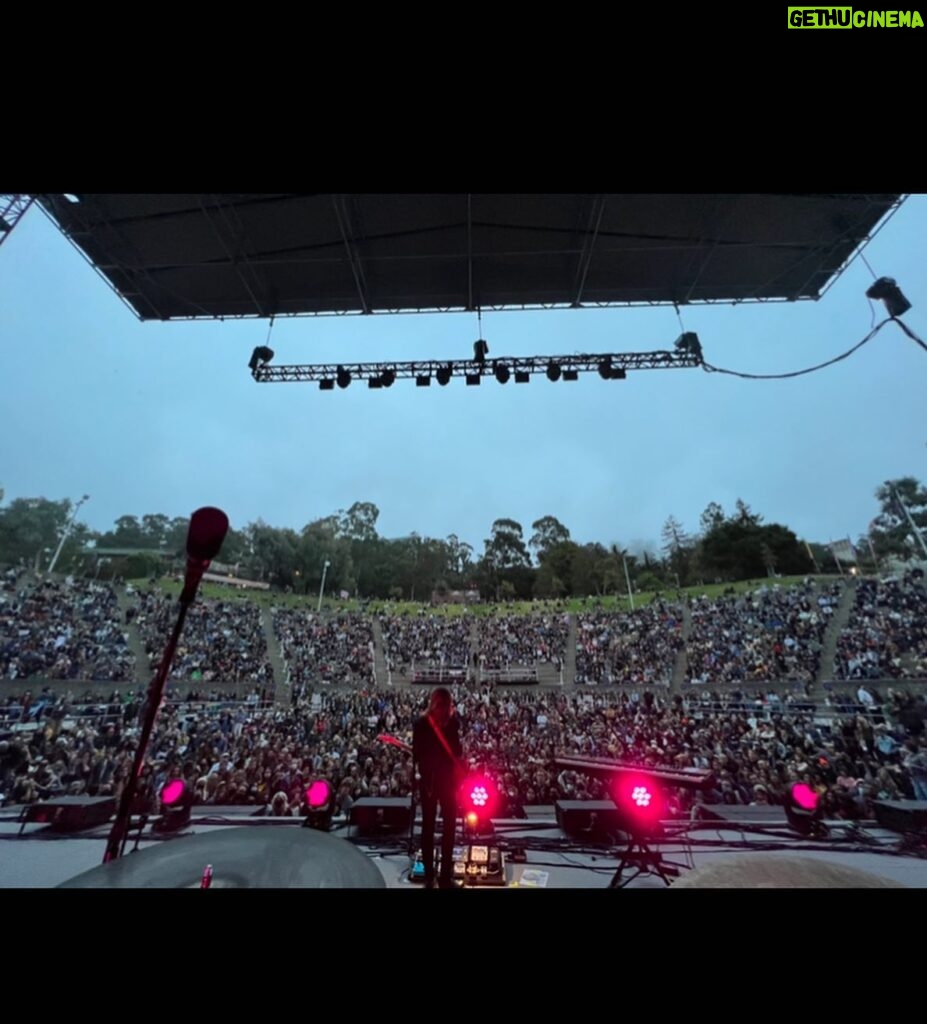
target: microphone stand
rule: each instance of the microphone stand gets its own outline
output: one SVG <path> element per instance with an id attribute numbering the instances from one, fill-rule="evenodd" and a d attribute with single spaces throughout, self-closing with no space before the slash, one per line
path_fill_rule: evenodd
<path id="1" fill-rule="evenodd" d="M 149 687 L 143 725 L 131 772 L 123 790 L 118 811 L 107 842 L 103 863 L 108 863 L 122 855 L 128 835 L 131 808 L 158 710 L 161 702 L 166 679 L 172 662 L 189 606 L 195 595 L 195 587 L 190 594 L 186 586 L 180 596 L 180 610 L 174 629 L 166 647 L 157 671 Z"/>
<path id="2" fill-rule="evenodd" d="M 414 871 L 415 863 L 415 846 L 414 833 L 417 803 L 418 789 L 421 782 L 416 779 L 418 765 L 416 760 L 413 756 L 410 801 L 410 825 L 408 851 L 408 855 L 411 863 L 410 874 L 410 879 Z"/>

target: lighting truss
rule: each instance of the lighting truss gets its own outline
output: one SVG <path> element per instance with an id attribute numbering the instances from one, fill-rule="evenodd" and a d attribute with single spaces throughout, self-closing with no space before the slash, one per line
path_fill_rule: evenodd
<path id="1" fill-rule="evenodd" d="M 390 375 L 390 380 L 436 378 L 440 370 L 443 377 L 475 377 L 494 378 L 497 368 L 506 367 L 511 374 L 546 375 L 551 364 L 556 364 L 562 372 L 595 373 L 608 379 L 621 379 L 626 371 L 654 369 L 695 368 L 701 366 L 701 354 L 688 351 L 664 351 L 637 353 L 609 353 L 554 356 L 501 357 L 480 362 L 473 360 L 431 360 L 408 362 L 345 363 L 333 364 L 262 365 L 251 374 L 258 383 L 287 382 L 318 382 L 337 379 L 339 371 L 348 373 L 352 381 L 381 381 L 386 373 Z M 609 369 L 608 377 L 600 371 L 603 366 Z"/>

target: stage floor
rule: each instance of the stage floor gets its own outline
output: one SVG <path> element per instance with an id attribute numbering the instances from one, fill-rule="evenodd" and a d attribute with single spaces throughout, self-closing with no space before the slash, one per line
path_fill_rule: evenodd
<path id="1" fill-rule="evenodd" d="M 919 851 L 903 844 L 901 836 L 868 822 L 855 829 L 844 822 L 830 822 L 828 839 L 811 841 L 792 834 L 776 817 L 742 814 L 736 822 L 672 823 L 672 829 L 685 828 L 685 834 L 667 835 L 648 844 L 665 869 L 670 888 L 711 887 L 759 888 L 772 887 L 927 887 L 927 841 L 922 836 Z M 497 821 L 493 844 L 504 852 L 504 885 L 474 887 L 489 891 L 511 888 L 580 889 L 607 888 L 614 881 L 627 883 L 626 888 L 666 888 L 663 877 L 651 870 L 636 874 L 640 860 L 627 864 L 618 879 L 616 875 L 625 847 L 585 838 L 566 838 L 557 826 L 552 808 L 533 808 L 528 820 Z M 108 825 L 75 835 L 52 832 L 47 825 L 28 824 L 20 837 L 17 807 L 0 811 L 0 888 L 45 888 L 58 886 L 102 865 Z M 233 828 L 255 840 L 255 830 L 285 830 L 288 841 L 297 838 L 300 819 L 254 818 L 253 809 L 223 808 L 207 816 L 195 815 L 187 831 L 167 838 L 142 838 L 138 850 L 170 852 L 173 858 L 196 860 L 196 845 L 189 840 Z M 417 891 L 422 885 L 410 879 L 409 833 L 359 838 L 352 827 L 338 823 L 327 836 L 362 852 L 382 877 L 384 888 Z M 286 881 L 276 881 L 265 865 L 250 878 L 240 871 L 223 883 L 223 863 L 213 864 L 215 886 L 306 887 L 346 888 L 343 877 L 319 881 L 288 875 Z M 192 883 L 178 874 L 176 887 L 189 887 Z M 174 886 L 162 873 L 157 887 Z M 134 841 L 126 846 L 125 859 L 138 855 L 130 852 Z M 148 880 L 138 886 L 152 887 Z"/>

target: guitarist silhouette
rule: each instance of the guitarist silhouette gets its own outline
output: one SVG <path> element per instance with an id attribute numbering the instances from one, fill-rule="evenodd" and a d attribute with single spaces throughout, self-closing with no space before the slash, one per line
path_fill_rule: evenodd
<path id="1" fill-rule="evenodd" d="M 437 880 L 439 888 L 453 888 L 453 857 L 457 812 L 456 792 L 460 776 L 462 752 L 459 734 L 459 721 L 454 712 L 451 693 L 447 688 L 439 687 L 432 691 L 428 711 L 415 722 L 413 733 L 413 756 L 419 772 L 422 809 L 422 837 L 421 842 L 426 888 L 435 888 L 434 842 L 437 806 L 440 801 L 442 817 L 442 835 L 440 876 Z"/>

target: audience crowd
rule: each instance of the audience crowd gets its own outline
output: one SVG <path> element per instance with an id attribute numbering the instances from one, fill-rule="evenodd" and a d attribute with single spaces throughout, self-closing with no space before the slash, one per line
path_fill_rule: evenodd
<path id="1" fill-rule="evenodd" d="M 487 669 L 500 669 L 510 666 L 530 666 L 547 663 L 560 667 L 565 656 L 570 630 L 569 616 L 565 614 L 554 614 L 523 616 L 495 614 L 479 619 L 479 655 L 482 666 Z"/>
<path id="2" fill-rule="evenodd" d="M 623 687 L 619 690 L 506 690 L 487 686 L 453 687 L 468 760 L 495 778 L 504 799 L 501 812 L 518 816 L 526 805 L 607 796 L 604 780 L 558 764 L 562 756 L 606 758 L 648 767 L 710 769 L 715 779 L 709 790 L 682 789 L 671 794 L 674 814 L 696 814 L 700 803 L 781 804 L 791 783 L 804 779 L 818 791 L 829 817 L 869 817 L 874 799 L 927 799 L 927 742 L 924 703 L 899 691 L 877 692 L 870 679 L 927 673 L 927 596 L 921 574 L 857 583 L 850 618 L 837 643 L 837 679 L 859 682 L 854 695 L 830 690 L 826 703 L 816 710 L 805 695 L 820 669 L 825 630 L 843 595 L 841 582 L 783 588 L 767 585 L 752 593 L 674 603 L 660 600 L 629 615 L 593 610 L 576 615 L 576 683 Z M 362 795 L 408 796 L 413 782 L 409 754 L 377 738 L 386 733 L 407 744 L 428 694 L 400 687 L 374 688 L 374 620 L 360 613 L 325 615 L 276 607 L 271 618 L 287 672 L 288 706 L 266 704 L 274 679 L 258 604 L 204 599 L 190 607 L 143 775 L 143 797 L 153 806 L 165 780 L 183 775 L 201 804 L 250 805 L 263 813 L 298 814 L 307 781 L 325 776 L 335 788 L 341 812 Z M 25 803 L 67 794 L 120 794 L 138 741 L 145 691 L 138 688 L 125 625 L 135 619 L 153 671 L 175 622 L 176 598 L 127 588 L 130 606 L 123 623 L 112 585 L 71 579 L 31 582 L 23 572 L 0 575 L 0 776 L 4 802 Z M 571 624 L 563 611 L 527 616 L 379 616 L 385 654 L 393 671 L 412 667 L 501 667 L 563 663 Z M 108 694 L 11 693 L 10 681 L 36 677 L 128 683 Z M 658 697 L 642 687 L 668 684 L 684 646 L 691 689 Z M 227 702 L 223 683 L 237 683 L 250 690 L 247 700 Z M 799 685 L 784 697 L 769 687 L 748 695 L 745 689 L 785 681 Z M 685 614 L 692 616 L 687 641 L 682 640 Z"/>
<path id="3" fill-rule="evenodd" d="M 0 679 L 16 679 L 40 676 L 65 680 L 86 679 L 120 681 L 134 679 L 135 663 L 121 619 L 115 590 L 108 584 L 68 577 L 60 581 L 28 581 L 13 569 L 4 574 L 0 598 Z"/>
<path id="4" fill-rule="evenodd" d="M 764 586 L 753 592 L 713 599 L 699 598 L 690 600 L 691 625 L 687 642 L 687 682 L 699 684 L 764 682 L 774 680 L 792 680 L 809 685 L 815 680 L 819 667 L 827 623 L 838 607 L 843 592 L 840 582 L 818 585 L 810 580 L 803 585 L 788 588 Z"/>
<path id="5" fill-rule="evenodd" d="M 927 675 L 927 588 L 921 571 L 884 581 L 862 580 L 858 582 L 849 621 L 838 639 L 834 670 L 836 678 L 843 680 L 890 678 Z"/>
<path id="6" fill-rule="evenodd" d="M 913 696 L 894 692 L 863 712 L 812 711 L 803 699 L 732 691 L 663 698 L 628 690 L 615 693 L 516 691 L 454 687 L 465 752 L 472 768 L 493 776 L 503 797 L 499 815 L 520 816 L 525 805 L 554 803 L 557 799 L 599 799 L 608 795 L 607 782 L 556 762 L 563 756 L 605 758 L 650 768 L 710 770 L 714 781 L 707 790 L 681 789 L 669 792 L 672 814 L 695 814 L 700 803 L 781 804 L 791 784 L 802 779 L 818 791 L 829 817 L 871 817 L 873 800 L 927 798 L 927 708 Z M 410 689 L 336 691 L 322 690 L 307 689 L 288 707 L 222 703 L 168 702 L 161 708 L 143 777 L 144 791 L 152 802 L 166 780 L 180 776 L 190 784 L 198 804 L 251 805 L 265 813 L 299 814 L 307 782 L 322 777 L 330 780 L 343 813 L 361 796 L 408 796 L 413 776 L 409 754 L 380 738 L 384 733 L 407 743 L 428 695 Z M 65 697 L 0 703 L 0 788 L 6 803 L 24 803 L 66 794 L 120 794 L 138 741 L 141 691 L 82 707 Z"/>
<path id="7" fill-rule="evenodd" d="M 270 687 L 274 681 L 259 606 L 246 600 L 224 601 L 201 599 L 190 606 L 171 668 L 170 679 L 206 682 L 243 683 Z M 176 621 L 178 608 L 177 599 L 153 591 L 138 594 L 135 615 L 152 671 L 156 669 Z"/>
<path id="8" fill-rule="evenodd" d="M 414 664 L 415 668 L 464 667 L 469 664 L 472 617 L 427 614 L 423 611 L 420 615 L 380 615 L 379 620 L 387 664 L 392 671 L 408 673 Z"/>
<path id="9" fill-rule="evenodd" d="M 683 611 L 681 606 L 656 601 L 649 606 L 629 613 L 599 611 L 577 615 L 576 664 L 575 680 L 577 684 L 651 684 L 670 685 L 677 656 L 683 645 L 682 633 Z"/>
<path id="10" fill-rule="evenodd" d="M 287 670 L 290 686 L 297 692 L 320 682 L 328 684 L 367 685 L 372 682 L 373 647 L 374 639 L 370 620 L 362 615 L 345 613 L 327 618 L 301 610 L 275 608 L 273 614 L 273 626 Z"/>

